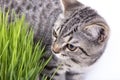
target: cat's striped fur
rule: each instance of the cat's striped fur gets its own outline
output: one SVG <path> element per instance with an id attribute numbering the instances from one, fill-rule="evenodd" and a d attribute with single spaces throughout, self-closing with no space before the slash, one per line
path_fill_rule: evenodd
<path id="1" fill-rule="evenodd" d="M 53 55 L 53 59 L 50 62 L 46 67 L 46 69 L 42 72 L 45 74 L 50 78 L 58 67 L 60 67 L 55 74 L 55 75 L 52 80 L 84 80 L 84 74 L 86 69 L 93 64 L 100 58 L 104 51 L 108 40 L 109 34 L 109 28 L 107 24 L 103 18 L 94 10 L 89 7 L 87 7 L 76 0 L 26 0 L 0 0 L 0 6 L 2 9 L 2 11 L 7 11 L 8 7 L 11 11 L 13 9 L 15 10 L 17 14 L 25 14 L 26 16 L 26 21 L 30 23 L 33 27 L 35 34 L 35 41 L 39 39 L 44 38 L 43 40 L 43 44 L 46 45 L 46 50 L 47 52 L 45 57 L 43 58 L 48 58 L 48 56 Z M 41 75 L 39 79 L 41 80 Z"/>

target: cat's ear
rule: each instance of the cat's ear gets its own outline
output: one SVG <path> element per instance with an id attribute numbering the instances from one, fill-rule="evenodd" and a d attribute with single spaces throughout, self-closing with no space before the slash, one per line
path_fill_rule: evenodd
<path id="1" fill-rule="evenodd" d="M 109 36 L 109 29 L 107 25 L 101 24 L 94 24 L 87 26 L 84 28 L 85 34 L 86 32 L 87 37 L 91 38 L 93 40 L 98 41 L 96 42 L 101 43 L 107 40 Z"/>
<path id="2" fill-rule="evenodd" d="M 81 6 L 82 4 L 76 0 L 60 0 L 62 5 L 62 8 L 64 12 L 73 8 L 77 6 Z"/>

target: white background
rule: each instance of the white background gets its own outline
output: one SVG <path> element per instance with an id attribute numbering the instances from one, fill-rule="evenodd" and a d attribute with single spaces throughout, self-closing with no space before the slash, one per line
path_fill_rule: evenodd
<path id="1" fill-rule="evenodd" d="M 96 9 L 98 13 L 102 15 L 106 20 L 108 24 L 109 25 L 111 30 L 110 37 L 107 48 L 104 54 L 101 58 L 93 67 L 91 71 L 90 70 L 86 79 L 87 80 L 120 80 L 120 1 L 118 0 L 78 0 L 80 1 L 84 4 L 88 6 L 90 6 L 95 9 Z"/>

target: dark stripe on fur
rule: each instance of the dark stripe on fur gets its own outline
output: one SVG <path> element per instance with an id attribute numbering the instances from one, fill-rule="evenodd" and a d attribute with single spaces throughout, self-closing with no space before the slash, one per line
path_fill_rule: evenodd
<path id="1" fill-rule="evenodd" d="M 72 66 L 68 64 L 64 64 L 67 65 L 65 66 L 72 67 Z"/>
<path id="2" fill-rule="evenodd" d="M 72 61 L 78 64 L 80 63 L 80 62 L 73 58 L 71 58 Z"/>
<path id="3" fill-rule="evenodd" d="M 71 36 L 68 41 L 68 42 L 72 40 L 73 37 Z"/>
<path id="4" fill-rule="evenodd" d="M 67 70 L 66 75 L 73 75 L 71 76 L 75 75 L 79 75 L 79 73 L 68 72 Z"/>
<path id="5" fill-rule="evenodd" d="M 55 69 L 53 68 L 57 68 L 57 66 L 46 66 L 45 69 L 50 70 Z"/>
<path id="6" fill-rule="evenodd" d="M 79 48 L 86 56 L 90 56 L 88 54 L 83 48 L 79 47 Z"/>

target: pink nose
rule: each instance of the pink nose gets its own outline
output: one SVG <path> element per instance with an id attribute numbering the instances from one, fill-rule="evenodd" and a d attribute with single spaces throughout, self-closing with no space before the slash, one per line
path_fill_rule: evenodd
<path id="1" fill-rule="evenodd" d="M 59 45 L 55 43 L 54 43 L 52 47 L 53 52 L 57 54 L 59 54 L 61 49 Z"/>

